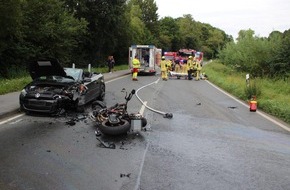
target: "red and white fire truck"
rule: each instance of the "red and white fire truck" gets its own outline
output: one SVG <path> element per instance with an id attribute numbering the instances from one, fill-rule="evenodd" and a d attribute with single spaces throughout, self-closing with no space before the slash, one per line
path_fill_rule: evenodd
<path id="1" fill-rule="evenodd" d="M 176 53 L 175 60 L 177 60 L 179 64 L 178 68 L 179 67 L 181 67 L 184 69 L 175 69 L 175 70 L 170 72 L 171 77 L 172 76 L 176 76 L 178 79 L 183 76 L 186 77 L 187 77 L 188 74 L 186 69 L 183 64 L 186 64 L 189 56 L 195 57 L 195 59 L 197 59 L 202 65 L 203 57 L 203 53 L 195 50 L 193 49 L 181 49 L 177 52 Z M 172 55 L 175 55 L 173 51 Z"/>
<path id="2" fill-rule="evenodd" d="M 164 52 L 164 55 L 162 56 L 164 56 L 166 60 L 170 60 L 173 61 L 178 57 L 178 53 L 176 52 Z"/>

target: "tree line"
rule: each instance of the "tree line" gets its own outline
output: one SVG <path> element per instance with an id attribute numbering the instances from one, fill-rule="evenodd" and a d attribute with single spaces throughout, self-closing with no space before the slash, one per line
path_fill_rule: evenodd
<path id="1" fill-rule="evenodd" d="M 212 58 L 216 56 L 219 49 L 232 39 L 223 31 L 208 24 L 201 23 L 194 20 L 190 14 L 183 17 L 175 19 L 168 17 L 159 19 L 157 12 L 158 8 L 154 0 L 41 0 L 2 0 L 0 7 L 0 22 L 1 26 L 0 37 L 0 59 L 1 63 L 0 68 L 1 78 L 7 78 L 11 77 L 11 71 L 23 70 L 27 61 L 41 57 L 57 57 L 64 65 L 67 64 L 75 63 L 79 66 L 84 66 L 89 63 L 96 67 L 103 65 L 108 55 L 113 55 L 118 62 L 126 63 L 128 60 L 128 47 L 134 44 L 152 44 L 167 51 L 176 51 L 180 48 L 189 48 L 203 50 L 208 57 Z"/>
<path id="2" fill-rule="evenodd" d="M 189 48 L 204 52 L 205 58 L 210 59 L 220 58 L 225 64 L 238 65 L 242 69 L 249 69 L 244 66 L 245 60 L 236 61 L 230 58 L 231 51 L 242 51 L 238 47 L 244 44 L 245 50 L 247 45 L 253 44 L 245 44 L 246 39 L 260 48 L 256 43 L 271 41 L 274 49 L 279 45 L 274 45 L 276 37 L 270 35 L 267 39 L 251 38 L 247 35 L 243 36 L 243 30 L 239 36 L 238 43 L 234 42 L 233 38 L 222 30 L 211 25 L 194 20 L 191 14 L 187 14 L 182 17 L 177 18 L 167 17 L 159 18 L 157 6 L 155 0 L 40 0 L 1 0 L 0 7 L 0 22 L 1 26 L 0 33 L 0 78 L 10 78 L 16 73 L 20 73 L 25 69 L 27 61 L 43 57 L 55 57 L 65 66 L 75 62 L 78 67 L 83 67 L 90 63 L 94 67 L 100 67 L 104 65 L 106 58 L 110 55 L 114 55 L 117 63 L 128 63 L 128 47 L 134 44 L 152 44 L 165 51 L 176 51 L 182 48 Z M 281 68 L 285 69 L 284 65 L 285 59 L 290 59 L 285 54 L 283 59 L 275 60 L 270 68 L 265 68 L 263 72 L 268 74 L 271 70 L 276 69 L 278 61 Z M 240 53 L 240 57 L 234 56 L 240 59 L 244 59 L 245 53 Z M 255 68 L 258 63 L 265 64 L 263 61 L 253 62 Z M 279 40 L 284 43 L 284 37 L 281 33 Z M 254 50 L 258 52 L 263 50 Z"/>
<path id="3" fill-rule="evenodd" d="M 219 55 L 220 61 L 224 64 L 237 70 L 250 73 L 253 77 L 264 77 L 277 79 L 281 79 L 285 80 L 289 78 L 290 74 L 290 29 L 283 32 L 275 31 L 270 33 L 269 37 L 261 37 L 255 36 L 255 32 L 250 29 L 247 30 L 240 30 L 238 37 L 236 42 L 232 41 L 232 42 L 227 43 L 225 47 L 219 51 Z"/>

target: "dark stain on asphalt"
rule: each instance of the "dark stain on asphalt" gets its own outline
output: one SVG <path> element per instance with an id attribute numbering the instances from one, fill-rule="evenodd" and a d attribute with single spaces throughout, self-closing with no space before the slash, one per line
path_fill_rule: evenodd
<path id="1" fill-rule="evenodd" d="M 120 177 L 121 178 L 126 177 L 130 178 L 131 173 L 127 174 L 122 174 L 121 172 Z"/>

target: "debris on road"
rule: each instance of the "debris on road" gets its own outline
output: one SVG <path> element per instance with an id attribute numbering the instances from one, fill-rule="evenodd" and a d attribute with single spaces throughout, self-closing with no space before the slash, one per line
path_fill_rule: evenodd
<path id="1" fill-rule="evenodd" d="M 77 123 L 75 122 L 81 121 L 86 119 L 88 117 L 85 115 L 77 115 L 75 116 L 65 123 L 71 126 L 75 125 Z"/>
<path id="2" fill-rule="evenodd" d="M 238 107 L 236 106 L 230 106 L 227 108 L 232 109 L 236 109 Z"/>
<path id="3" fill-rule="evenodd" d="M 95 134 L 97 137 L 102 135 L 100 131 L 98 129 L 97 131 L 96 129 Z"/>
<path id="4" fill-rule="evenodd" d="M 100 147 L 105 148 L 116 149 L 116 145 L 112 142 L 107 142 L 103 141 L 98 137 L 95 138 L 101 143 L 100 146 Z"/>
<path id="5" fill-rule="evenodd" d="M 71 126 L 75 125 L 77 123 L 73 120 L 75 119 L 72 119 L 68 121 L 65 123 Z"/>
<path id="6" fill-rule="evenodd" d="M 127 174 L 120 174 L 120 178 L 126 177 L 130 178 L 131 173 Z"/>

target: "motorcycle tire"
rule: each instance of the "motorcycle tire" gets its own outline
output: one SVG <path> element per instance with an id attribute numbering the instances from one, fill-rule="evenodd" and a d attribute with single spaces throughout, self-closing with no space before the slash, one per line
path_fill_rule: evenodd
<path id="1" fill-rule="evenodd" d="M 107 120 L 103 121 L 99 126 L 99 130 L 104 134 L 109 135 L 118 135 L 125 134 L 129 131 L 131 127 L 130 123 L 126 120 L 122 120 L 120 121 L 122 122 L 117 125 L 112 125 L 107 121 L 109 120 Z"/>

